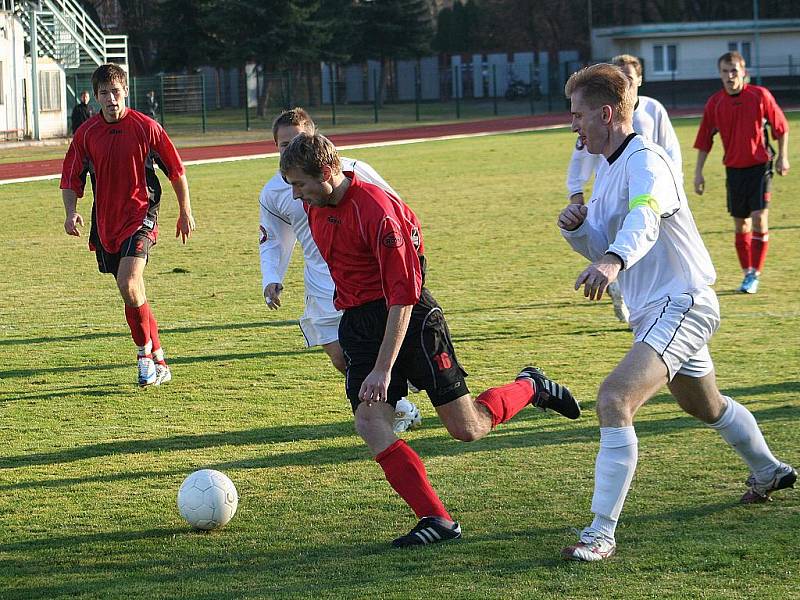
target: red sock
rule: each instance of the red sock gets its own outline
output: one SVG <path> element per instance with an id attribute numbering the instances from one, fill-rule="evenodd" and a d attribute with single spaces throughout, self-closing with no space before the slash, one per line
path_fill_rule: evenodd
<path id="1" fill-rule="evenodd" d="M 410 448 L 404 440 L 398 440 L 374 458 L 384 471 L 387 480 L 395 491 L 399 494 L 412 509 L 418 518 L 430 516 L 437 516 L 452 520 L 435 491 L 430 484 L 424 465 L 416 452 Z"/>
<path id="2" fill-rule="evenodd" d="M 533 380 L 521 379 L 502 386 L 488 389 L 477 397 L 476 401 L 486 406 L 492 416 L 492 427 L 508 421 L 528 404 L 531 400 L 533 391 L 531 385 Z"/>
<path id="3" fill-rule="evenodd" d="M 130 328 L 132 337 L 136 345 L 140 347 L 145 347 L 151 341 L 149 320 L 150 311 L 148 302 L 138 307 L 132 307 L 125 304 L 125 315 Z"/>
<path id="4" fill-rule="evenodd" d="M 742 269 L 747 270 L 752 267 L 752 252 L 751 248 L 752 240 L 752 232 L 745 233 L 735 233 L 735 245 L 740 264 Z"/>
<path id="5" fill-rule="evenodd" d="M 763 268 L 768 250 L 769 236 L 768 232 L 759 233 L 757 232 L 752 237 L 751 260 L 751 265 L 757 273 L 761 272 Z"/>
<path id="6" fill-rule="evenodd" d="M 150 336 L 152 343 L 152 350 L 154 354 L 154 359 L 159 363 L 164 363 L 163 356 L 159 359 L 155 358 L 155 352 L 161 349 L 160 339 L 159 339 L 157 322 L 153 313 L 152 310 L 149 310 L 149 330 Z"/>

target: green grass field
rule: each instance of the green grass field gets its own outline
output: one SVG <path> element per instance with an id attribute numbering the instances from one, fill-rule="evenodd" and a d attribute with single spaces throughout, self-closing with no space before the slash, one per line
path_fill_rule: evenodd
<path id="1" fill-rule="evenodd" d="M 681 412 L 665 393 L 651 400 L 638 414 L 639 468 L 617 532 L 618 557 L 591 565 L 561 562 L 558 551 L 589 521 L 594 462 L 600 440 L 593 402 L 597 387 L 630 345 L 629 332 L 616 321 L 607 300 L 593 305 L 571 289 L 585 262 L 562 241 L 554 223 L 564 199 L 564 175 L 574 136 L 565 130 L 351 151 L 347 154 L 367 160 L 414 206 L 423 224 L 429 262 L 429 287 L 443 305 L 473 392 L 507 381 L 530 362 L 571 386 L 586 408 L 580 422 L 528 410 L 478 443 L 451 441 L 424 395 L 412 396 L 423 410 L 423 428 L 405 436 L 426 462 L 431 480 L 465 532 L 460 543 L 409 550 L 392 550 L 387 542 L 416 522 L 355 434 L 341 379 L 321 351 L 304 349 L 296 321 L 303 303 L 301 256 L 293 260 L 280 313 L 266 311 L 261 295 L 258 259 L 257 194 L 276 167 L 275 159 L 188 167 L 198 231 L 185 247 L 171 237 L 177 212 L 172 191 L 165 193 L 161 236 L 146 275 L 149 293 L 175 379 L 161 388 L 139 390 L 134 384 L 136 358 L 112 278 L 99 274 L 84 241 L 63 234 L 63 211 L 56 181 L 0 186 L 5 223 L 0 267 L 0 461 L 0 598 L 549 598 L 796 598 L 799 570 L 795 548 L 800 519 L 800 491 L 780 492 L 769 505 L 738 506 L 748 470 L 715 433 Z M 734 293 L 741 279 L 725 204 L 720 149 L 714 150 L 707 167 L 707 196 L 690 195 L 693 211 L 717 267 L 723 322 L 712 344 L 721 389 L 752 409 L 777 456 L 800 464 L 800 311 L 796 297 L 800 270 L 800 172 L 775 181 L 770 256 L 757 296 Z M 177 489 L 187 473 L 208 466 L 230 475 L 240 494 L 239 512 L 225 529 L 207 534 L 189 531 L 174 506 Z M 678 120 L 687 173 L 693 173 L 695 120 Z M 793 158 L 800 162 L 800 147 L 792 137 Z"/>

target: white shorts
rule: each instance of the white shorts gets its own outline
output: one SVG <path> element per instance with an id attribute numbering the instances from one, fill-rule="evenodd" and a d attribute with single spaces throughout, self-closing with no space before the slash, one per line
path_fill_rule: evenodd
<path id="1" fill-rule="evenodd" d="M 305 310 L 299 321 L 299 325 L 307 347 L 324 345 L 338 340 L 338 327 L 343 313 L 335 308 L 332 299 L 306 295 Z"/>
<path id="2" fill-rule="evenodd" d="M 663 298 L 632 314 L 630 322 L 636 342 L 644 342 L 653 348 L 661 357 L 668 369 L 670 381 L 678 374 L 696 378 L 702 377 L 710 373 L 714 367 L 707 345 L 720 323 L 720 312 L 717 297 L 713 289 L 707 287 L 700 290 Z"/>

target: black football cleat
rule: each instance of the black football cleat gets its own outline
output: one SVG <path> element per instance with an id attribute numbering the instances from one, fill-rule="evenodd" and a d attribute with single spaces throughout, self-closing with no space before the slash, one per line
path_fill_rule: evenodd
<path id="1" fill-rule="evenodd" d="M 403 547 L 427 545 L 435 543 L 453 540 L 461 538 L 461 528 L 457 522 L 450 526 L 444 524 L 444 518 L 435 517 L 424 517 L 418 523 L 408 534 L 399 537 L 392 541 L 393 547 Z"/>
<path id="2" fill-rule="evenodd" d="M 535 407 L 545 410 L 550 409 L 570 419 L 579 419 L 581 412 L 578 401 L 573 396 L 568 388 L 546 377 L 539 368 L 529 366 L 522 369 L 516 380 L 524 378 L 532 380 L 534 392 L 530 402 Z"/>

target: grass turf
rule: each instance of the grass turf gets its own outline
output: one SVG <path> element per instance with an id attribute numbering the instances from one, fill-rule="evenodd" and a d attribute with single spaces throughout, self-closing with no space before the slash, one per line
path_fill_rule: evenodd
<path id="1" fill-rule="evenodd" d="M 109 276 L 100 275 L 82 240 L 65 237 L 56 181 L 0 186 L 6 224 L 0 264 L 0 341 L 5 357 L 0 380 L 0 598 L 438 598 L 711 598 L 790 597 L 796 593 L 797 563 L 792 547 L 800 521 L 800 494 L 781 491 L 770 505 L 739 506 L 746 469 L 716 434 L 681 412 L 666 393 L 651 399 L 637 417 L 641 461 L 618 531 L 619 554 L 606 564 L 584 565 L 561 562 L 558 552 L 588 520 L 598 433 L 593 400 L 597 387 L 630 345 L 629 333 L 615 320 L 608 301 L 592 304 L 571 289 L 585 262 L 562 241 L 553 223 L 564 202 L 564 173 L 574 137 L 565 130 L 351 151 L 347 154 L 367 160 L 409 201 L 422 220 L 429 264 L 428 285 L 443 305 L 473 392 L 511 379 L 522 365 L 533 362 L 573 388 L 586 409 L 580 422 L 527 410 L 480 442 L 465 444 L 449 439 L 423 394 L 412 397 L 423 408 L 424 428 L 405 436 L 426 462 L 432 482 L 466 533 L 462 542 L 399 552 L 386 543 L 415 522 L 354 433 L 340 378 L 321 351 L 304 349 L 296 321 L 303 303 L 301 257 L 292 260 L 280 313 L 266 311 L 261 296 L 258 264 L 257 193 L 276 166 L 275 159 L 189 167 L 189 177 L 199 230 L 186 247 L 171 238 L 177 207 L 167 185 L 161 219 L 162 236 L 145 275 L 175 379 L 161 388 L 141 390 L 134 386 L 135 358 L 118 295 Z M 714 150 L 706 167 L 707 196 L 688 196 L 716 266 L 724 322 L 711 343 L 721 389 L 752 409 L 777 456 L 797 465 L 800 325 L 795 297 L 800 265 L 797 174 L 775 180 L 770 253 L 758 295 L 734 293 L 740 281 L 730 219 L 725 212 L 720 149 Z M 225 529 L 207 534 L 191 532 L 178 516 L 174 495 L 186 474 L 201 467 L 221 469 L 237 483 L 240 511 Z M 693 172 L 695 120 L 677 123 L 690 180 Z"/>

